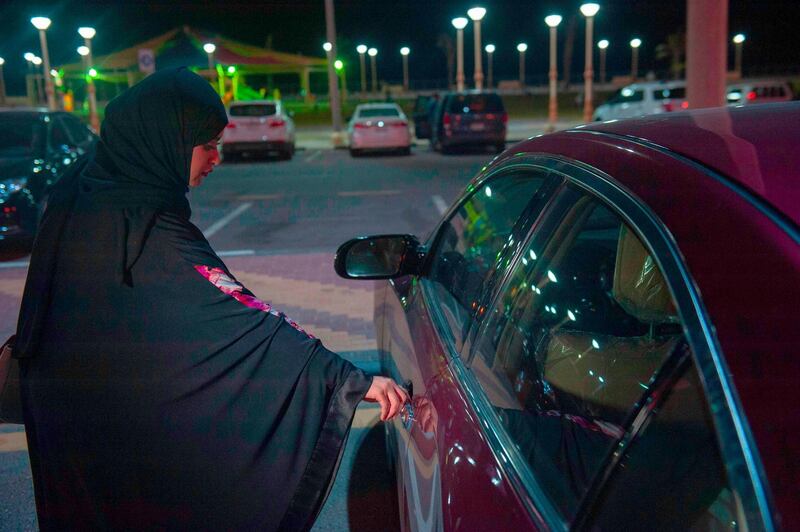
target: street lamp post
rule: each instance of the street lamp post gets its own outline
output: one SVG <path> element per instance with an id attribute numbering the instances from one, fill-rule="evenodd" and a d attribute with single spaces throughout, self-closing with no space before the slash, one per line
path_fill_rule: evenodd
<path id="1" fill-rule="evenodd" d="M 3 70 L 3 66 L 5 62 L 4 58 L 0 56 L 0 104 L 5 104 L 6 93 Z"/>
<path id="2" fill-rule="evenodd" d="M 376 57 L 379 51 L 373 47 L 368 49 L 368 55 L 370 56 L 371 76 L 371 88 L 373 93 L 377 93 L 377 72 Z"/>
<path id="3" fill-rule="evenodd" d="M 89 75 L 87 85 L 89 101 L 89 113 L 90 125 L 96 132 L 100 132 L 100 125 L 97 111 L 96 90 L 93 78 Z M 93 67 L 91 40 L 96 34 L 96 30 L 91 27 L 79 27 L 78 32 L 84 39 L 84 44 L 88 51 L 86 58 L 89 68 Z"/>
<path id="4" fill-rule="evenodd" d="M 488 44 L 484 47 L 487 54 L 487 73 L 488 75 L 487 88 L 491 88 L 493 85 L 493 54 L 496 48 L 494 44 Z"/>
<path id="5" fill-rule="evenodd" d="M 550 42 L 549 91 L 548 124 L 548 131 L 554 131 L 557 120 L 558 111 L 557 104 L 557 29 L 563 18 L 559 15 L 550 15 L 545 18 L 545 23 L 550 27 Z"/>
<path id="6" fill-rule="evenodd" d="M 599 79 L 600 83 L 606 83 L 606 50 L 609 45 L 609 41 L 605 39 L 599 41 L 597 45 L 600 51 L 599 70 Z"/>
<path id="7" fill-rule="evenodd" d="M 216 48 L 216 44 L 208 42 L 203 45 L 203 50 L 207 53 L 208 61 L 208 66 L 211 73 L 212 79 L 215 83 L 213 84 L 219 85 L 219 75 L 216 69 L 215 59 L 214 55 Z M 220 92 L 220 96 L 222 95 Z"/>
<path id="8" fill-rule="evenodd" d="M 739 80 L 742 76 L 742 54 L 743 44 L 746 39 L 745 34 L 739 33 L 733 37 L 733 42 L 735 45 L 735 71 Z"/>
<path id="9" fill-rule="evenodd" d="M 401 47 L 400 52 L 402 57 L 403 65 L 403 83 L 404 91 L 409 91 L 409 78 L 408 57 L 410 53 L 410 47 Z"/>
<path id="10" fill-rule="evenodd" d="M 46 31 L 51 24 L 51 20 L 46 17 L 33 17 L 30 21 L 35 28 L 39 31 L 43 65 L 43 70 L 45 73 L 45 89 L 47 97 L 48 108 L 51 110 L 56 110 L 55 90 L 51 76 L 47 75 L 50 70 L 49 54 L 47 46 Z"/>
<path id="11" fill-rule="evenodd" d="M 585 63 L 584 78 L 585 84 L 583 118 L 584 122 L 588 122 L 591 120 L 593 108 L 592 96 L 593 68 L 592 62 L 593 50 L 593 20 L 600 8 L 599 4 L 595 3 L 586 3 L 580 6 L 580 10 L 586 19 L 585 54 Z"/>
<path id="12" fill-rule="evenodd" d="M 356 49 L 359 55 L 360 63 L 360 71 L 361 91 L 362 95 L 367 92 L 366 71 L 366 64 L 365 55 L 367 51 L 367 46 L 363 44 L 359 44 Z"/>
<path id="13" fill-rule="evenodd" d="M 525 53 L 528 47 L 527 43 L 520 43 L 516 46 L 519 53 L 519 79 L 521 88 L 524 89 L 525 85 Z"/>
<path id="14" fill-rule="evenodd" d="M 39 100 L 38 88 L 34 70 L 33 59 L 36 56 L 31 52 L 26 52 L 23 56 L 26 61 L 28 68 L 28 74 L 26 77 L 26 91 L 28 95 L 30 103 L 34 105 L 38 104 Z"/>
<path id="15" fill-rule="evenodd" d="M 40 71 L 43 61 L 43 59 L 35 55 L 31 61 L 33 66 L 34 74 L 35 79 L 37 87 L 37 105 L 45 94 L 45 92 L 43 70 L 41 74 Z"/>
<path id="16" fill-rule="evenodd" d="M 476 90 L 482 90 L 484 77 L 482 70 L 481 35 L 480 31 L 481 27 L 481 21 L 486 13 L 486 9 L 482 7 L 473 7 L 467 11 L 468 17 L 473 21 L 474 25 L 474 81 Z"/>
<path id="17" fill-rule="evenodd" d="M 642 43 L 641 39 L 635 38 L 630 41 L 630 45 L 632 50 L 631 63 L 631 75 L 632 81 L 636 81 L 638 77 L 638 50 Z"/>
<path id="18" fill-rule="evenodd" d="M 457 29 L 457 62 L 456 85 L 457 91 L 464 91 L 464 74 L 463 39 L 463 31 L 469 21 L 464 17 L 458 17 L 451 20 L 451 24 Z"/>

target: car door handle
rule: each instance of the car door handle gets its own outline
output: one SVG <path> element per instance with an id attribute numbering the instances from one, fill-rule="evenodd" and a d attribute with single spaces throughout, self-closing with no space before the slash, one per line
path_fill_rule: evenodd
<path id="1" fill-rule="evenodd" d="M 400 419 L 402 424 L 407 431 L 410 430 L 415 418 L 414 415 L 414 408 L 412 403 L 413 397 L 413 382 L 410 380 L 406 380 L 402 385 L 407 394 L 409 399 L 403 406 L 400 412 Z"/>

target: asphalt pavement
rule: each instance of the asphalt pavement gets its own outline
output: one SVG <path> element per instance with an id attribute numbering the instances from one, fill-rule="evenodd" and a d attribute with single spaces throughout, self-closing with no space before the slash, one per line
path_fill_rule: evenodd
<path id="1" fill-rule="evenodd" d="M 342 280 L 336 276 L 331 265 L 336 248 L 347 239 L 364 234 L 410 233 L 425 239 L 449 204 L 457 197 L 471 177 L 494 156 L 490 151 L 475 151 L 454 155 L 441 155 L 416 146 L 410 156 L 380 155 L 351 158 L 347 151 L 307 147 L 289 161 L 260 158 L 221 164 L 190 197 L 195 222 L 238 279 L 258 296 L 274 305 L 332 348 L 367 371 L 377 371 L 377 355 L 372 313 L 374 283 Z M 316 524 L 314 531 L 396 530 L 397 501 L 392 473 L 387 470 L 382 426 L 378 421 L 378 408 L 364 403 L 358 410 L 334 486 Z M 16 425 L 0 425 L 0 530 L 35 530 L 35 508 L 23 428 Z M 0 336 L 10 334 L 14 329 L 27 267 L 25 250 L 0 249 Z"/>

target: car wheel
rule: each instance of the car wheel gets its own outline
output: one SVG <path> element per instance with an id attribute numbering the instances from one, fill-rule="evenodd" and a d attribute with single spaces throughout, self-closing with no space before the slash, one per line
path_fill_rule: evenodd
<path id="1" fill-rule="evenodd" d="M 236 155 L 232 152 L 227 151 L 223 151 L 222 154 L 222 161 L 225 162 L 234 162 L 236 159 Z"/>
<path id="2" fill-rule="evenodd" d="M 358 157 L 361 155 L 361 151 L 357 149 L 354 148 L 350 148 L 349 152 L 352 157 Z"/>
<path id="3" fill-rule="evenodd" d="M 403 155 L 407 156 L 411 155 L 411 147 L 409 146 L 407 147 L 405 147 L 400 150 L 400 154 Z"/>

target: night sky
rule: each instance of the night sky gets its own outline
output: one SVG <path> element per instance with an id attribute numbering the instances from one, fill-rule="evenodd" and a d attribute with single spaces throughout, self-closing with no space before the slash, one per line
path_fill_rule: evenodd
<path id="1" fill-rule="evenodd" d="M 323 57 L 321 45 L 325 39 L 324 0 L 152 2 L 78 1 L 64 0 L 60 2 L 3 2 L 0 8 L 0 54 L 6 61 L 4 72 L 9 94 L 24 92 L 25 50 L 40 54 L 37 33 L 28 19 L 41 14 L 54 20 L 47 34 L 52 64 L 78 61 L 76 47 L 83 43 L 75 30 L 82 25 L 92 25 L 99 31 L 93 45 L 95 56 L 114 51 L 184 24 L 263 47 L 269 38 L 275 50 Z M 489 10 L 482 24 L 483 44 L 491 42 L 497 46 L 494 63 L 495 80 L 518 78 L 516 43 L 525 40 L 529 46 L 526 69 L 531 81 L 545 82 L 547 70 L 547 28 L 542 18 L 554 12 L 566 17 L 559 29 L 559 70 L 569 17 L 576 16 L 574 50 L 571 67 L 572 79 L 578 81 L 582 69 L 584 23 L 578 12 L 579 1 L 489 0 L 478 2 L 447 0 L 407 1 L 365 0 L 341 0 L 335 1 L 339 54 L 350 66 L 351 84 L 358 76 L 356 45 L 362 43 L 379 48 L 378 63 L 379 78 L 396 83 L 402 78 L 400 46 L 411 46 L 410 67 L 412 81 L 418 80 L 417 86 L 431 86 L 446 78 L 446 59 L 436 44 L 439 33 L 456 34 L 449 21 L 474 5 L 482 5 Z M 685 0 L 608 0 L 598 2 L 602 5 L 595 22 L 595 40 L 609 38 L 608 73 L 626 74 L 630 67 L 629 40 L 636 35 L 645 41 L 640 50 L 640 72 L 666 72 L 669 63 L 655 58 L 655 46 L 685 24 Z M 748 36 L 744 48 L 744 74 L 773 75 L 800 72 L 800 46 L 795 35 L 800 25 L 800 0 L 730 0 L 729 33 L 743 32 Z M 465 70 L 469 79 L 472 68 L 472 31 L 469 25 L 465 31 Z"/>

